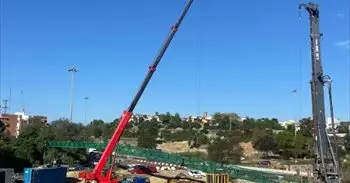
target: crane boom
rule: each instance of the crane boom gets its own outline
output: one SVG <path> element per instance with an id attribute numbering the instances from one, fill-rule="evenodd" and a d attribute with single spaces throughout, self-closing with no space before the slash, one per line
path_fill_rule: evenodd
<path id="1" fill-rule="evenodd" d="M 305 8 L 309 14 L 310 22 L 310 39 L 311 47 L 312 69 L 311 87 L 312 107 L 314 128 L 314 154 L 315 152 L 314 171 L 315 177 L 317 177 L 320 181 L 328 183 L 339 183 L 340 179 L 337 160 L 336 159 L 329 139 L 327 133 L 326 129 L 325 106 L 324 92 L 325 78 L 323 71 L 321 59 L 320 40 L 321 36 L 319 28 L 319 6 L 311 2 L 307 4 L 300 4 L 298 8 Z"/>
<path id="2" fill-rule="evenodd" d="M 118 180 L 112 180 L 110 171 L 106 176 L 102 175 L 103 168 L 104 168 L 108 160 L 120 139 L 120 138 L 124 131 L 133 113 L 133 111 L 138 102 L 147 86 L 163 56 L 175 35 L 179 27 L 191 6 L 194 0 L 188 0 L 186 5 L 177 21 L 175 25 L 173 25 L 169 34 L 155 58 L 151 66 L 149 67 L 148 72 L 141 85 L 138 91 L 132 101 L 129 107 L 124 111 L 118 124 L 111 138 L 98 163 L 92 172 L 83 172 L 78 176 L 87 180 L 91 180 L 96 181 L 99 183 L 116 183 Z"/>

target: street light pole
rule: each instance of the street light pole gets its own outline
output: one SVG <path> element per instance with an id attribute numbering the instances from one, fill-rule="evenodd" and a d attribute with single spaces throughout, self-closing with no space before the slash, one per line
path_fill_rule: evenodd
<path id="1" fill-rule="evenodd" d="M 90 97 L 84 97 L 85 103 L 85 124 L 87 124 L 87 102 L 89 98 Z"/>
<path id="2" fill-rule="evenodd" d="M 295 115 L 294 130 L 294 135 L 296 139 L 297 131 L 297 123 L 298 119 L 297 115 Z M 293 91 L 292 89 L 292 95 L 293 93 L 296 102 L 297 104 L 297 91 L 295 88 Z"/>
<path id="3" fill-rule="evenodd" d="M 296 113 L 295 117 L 294 128 L 294 143 L 296 143 L 297 133 L 297 124 L 298 118 Z M 292 93 L 294 96 L 296 104 L 297 104 L 297 89 L 294 89 L 292 92 Z M 299 162 L 298 161 L 297 158 L 297 154 L 295 158 L 295 163 Z M 297 106 L 299 105 L 294 105 Z"/>
<path id="4" fill-rule="evenodd" d="M 72 68 L 68 69 L 68 72 L 72 73 L 71 74 L 71 90 L 70 94 L 71 92 L 70 96 L 71 94 L 70 105 L 70 121 L 72 124 L 73 120 L 72 121 L 73 113 L 73 100 L 74 96 L 73 94 L 74 80 L 74 76 L 77 71 L 78 73 L 78 71 L 74 65 Z"/>

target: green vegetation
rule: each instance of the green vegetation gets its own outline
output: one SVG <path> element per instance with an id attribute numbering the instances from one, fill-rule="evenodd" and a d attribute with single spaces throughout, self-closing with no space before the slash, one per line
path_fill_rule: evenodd
<path id="1" fill-rule="evenodd" d="M 240 162 L 240 158 L 242 157 L 242 150 L 239 144 L 241 140 L 240 136 L 238 136 L 233 133 L 233 134 L 229 136 L 226 138 L 216 138 L 212 144 L 208 147 L 208 155 L 210 160 L 221 163 L 228 164 L 236 164 Z"/>
<path id="2" fill-rule="evenodd" d="M 262 119 L 247 118 L 242 121 L 236 113 L 216 113 L 211 122 L 204 124 L 197 120 L 187 121 L 182 120 L 179 114 L 173 115 L 168 113 L 156 115 L 154 119 L 150 119 L 146 116 L 135 116 L 131 119 L 124 132 L 122 137 L 127 137 L 136 138 L 139 147 L 148 148 L 156 148 L 158 144 L 165 142 L 187 141 L 191 148 L 197 148 L 206 149 L 209 154 L 201 153 L 185 153 L 180 155 L 191 157 L 197 157 L 206 158 L 217 162 L 235 164 L 240 162 L 242 155 L 242 150 L 239 144 L 242 142 L 252 142 L 254 147 L 264 153 L 266 159 L 271 153 L 275 157 L 279 156 L 283 159 L 310 157 L 312 141 L 312 123 L 310 118 L 300 119 L 300 129 L 295 137 L 294 126 L 290 125 L 285 129 L 280 125 L 277 119 L 262 118 Z M 71 123 L 66 119 L 60 119 L 53 121 L 48 125 L 43 124 L 39 119 L 32 118 L 28 125 L 23 127 L 18 138 L 9 137 L 5 129 L 5 124 L 0 122 L 0 167 L 21 167 L 30 165 L 34 166 L 49 163 L 59 158 L 65 163 L 69 164 L 73 164 L 79 161 L 86 161 L 86 151 L 82 149 L 73 149 L 47 148 L 47 142 L 52 140 L 61 141 L 105 141 L 110 138 L 120 119 L 116 119 L 109 123 L 97 119 L 85 125 L 75 123 Z M 342 158 L 346 153 L 350 153 L 350 135 L 348 134 L 345 139 L 345 150 L 339 149 Z M 342 123 L 341 130 L 346 131 L 346 126 Z"/>

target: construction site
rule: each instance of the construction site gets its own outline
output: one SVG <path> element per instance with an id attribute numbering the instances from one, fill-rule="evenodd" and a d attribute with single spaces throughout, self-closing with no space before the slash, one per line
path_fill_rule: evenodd
<path id="1" fill-rule="evenodd" d="M 90 123 L 97 128 L 90 129 L 77 125 L 74 129 L 68 125 L 73 124 L 72 115 L 73 104 L 70 105 L 70 117 L 67 123 L 49 123 L 46 116 L 24 116 L 24 112 L 14 115 L 7 114 L 8 100 L 3 104 L 4 113 L 0 117 L 1 122 L 0 129 L 4 129 L 5 136 L 0 142 L 0 156 L 6 157 L 12 154 L 22 154 L 19 159 L 27 159 L 32 164 L 23 166 L 4 167 L 7 157 L 0 161 L 0 183 L 12 183 L 16 182 L 31 183 L 163 183 L 232 183 L 237 182 L 280 183 L 306 183 L 311 182 L 333 183 L 350 182 L 348 175 L 350 168 L 346 169 L 349 158 L 348 141 L 350 125 L 344 127 L 344 133 L 335 124 L 332 89 L 332 73 L 326 74 L 323 69 L 322 54 L 321 49 L 323 32 L 323 28 L 320 24 L 320 18 L 325 7 L 320 7 L 316 2 L 301 2 L 295 4 L 295 12 L 299 12 L 299 17 L 295 16 L 296 21 L 308 22 L 309 28 L 309 35 L 303 35 L 302 39 L 309 41 L 308 50 L 302 50 L 310 54 L 309 80 L 303 80 L 302 83 L 309 83 L 308 93 L 311 113 L 310 124 L 306 126 L 302 119 L 298 127 L 296 121 L 283 127 L 279 124 L 277 119 L 269 119 L 261 118 L 260 122 L 268 125 L 262 127 L 258 125 L 241 127 L 253 119 L 237 117 L 233 114 L 221 114 L 217 114 L 209 118 L 206 113 L 201 117 L 190 117 L 184 120 L 177 114 L 167 119 L 167 115 L 141 116 L 134 115 L 134 110 L 138 105 L 148 85 L 152 85 L 151 81 L 160 64 L 165 54 L 174 50 L 183 50 L 174 44 L 182 26 L 187 23 L 185 19 L 191 15 L 191 10 L 198 2 L 194 0 L 182 0 L 177 2 L 184 6 L 156 55 L 147 70 L 146 75 L 134 95 L 130 94 L 132 98 L 118 119 L 105 128 L 99 127 L 104 123 L 97 120 Z M 24 121 L 38 121 L 44 125 L 47 130 L 40 130 L 34 125 L 30 127 L 30 122 L 13 124 L 9 121 Z M 62 157 L 67 158 L 63 161 L 82 159 L 86 160 L 87 164 L 73 164 L 62 161 Z M 87 137 L 81 138 L 72 136 L 79 133 L 92 133 Z M 78 70 L 74 67 L 68 70 L 72 75 L 72 87 L 74 74 Z M 274 145 L 269 144 L 272 135 L 278 139 Z M 3 150 L 12 144 L 18 151 Z M 29 146 L 35 146 L 34 151 L 28 151 L 23 148 Z M 258 128 L 264 132 L 259 137 L 256 133 Z M 184 140 L 180 136 L 189 136 L 190 141 Z M 162 127 L 153 128 L 158 123 L 162 123 Z M 53 127 L 61 130 L 60 132 L 52 131 Z M 282 135 L 288 131 L 289 139 Z M 12 137 L 18 140 L 14 143 L 10 141 Z M 227 120 L 227 124 L 216 121 Z M 31 130 L 23 131 L 22 128 L 31 128 Z M 87 114 L 85 110 L 85 122 L 87 122 Z M 224 146 L 233 146 L 226 150 Z M 90 98 L 84 97 L 85 103 Z M 329 123 L 326 117 L 330 114 Z M 281 150 L 282 145 L 288 146 Z M 132 85 L 139 86 L 134 81 Z M 166 121 L 179 121 L 179 123 L 171 122 Z M 32 135 L 34 140 L 30 143 Z M 151 133 L 156 134 L 154 138 Z M 245 140 L 234 140 L 238 138 Z M 216 141 L 218 145 L 214 147 Z"/>

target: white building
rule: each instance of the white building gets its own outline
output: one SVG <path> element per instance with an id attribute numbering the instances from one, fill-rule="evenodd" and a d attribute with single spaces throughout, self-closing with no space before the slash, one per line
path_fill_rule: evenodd
<path id="1" fill-rule="evenodd" d="M 326 127 L 327 129 L 331 129 L 332 127 L 332 118 L 330 117 L 329 116 L 326 120 Z M 336 129 L 340 124 L 341 121 L 339 119 L 335 118 L 334 119 L 334 124 Z"/>
<path id="2" fill-rule="evenodd" d="M 23 124 L 25 123 L 29 123 L 28 122 L 30 116 L 29 115 L 25 115 L 25 113 L 23 112 L 16 112 L 13 114 L 17 115 L 17 120 L 18 122 L 16 126 L 16 137 L 18 137 L 20 133 L 20 129 L 21 129 Z"/>
<path id="3" fill-rule="evenodd" d="M 300 129 L 300 124 L 298 121 L 296 124 L 295 120 L 284 120 L 286 121 L 281 121 L 279 122 L 282 127 L 286 129 L 287 129 L 289 125 L 294 125 L 292 126 L 296 125 L 296 130 L 299 131 Z"/>

